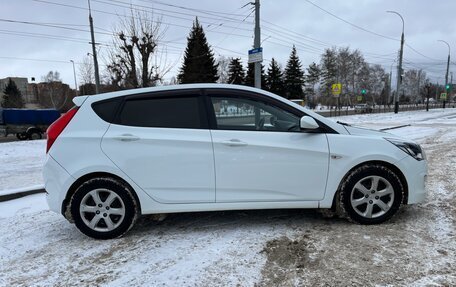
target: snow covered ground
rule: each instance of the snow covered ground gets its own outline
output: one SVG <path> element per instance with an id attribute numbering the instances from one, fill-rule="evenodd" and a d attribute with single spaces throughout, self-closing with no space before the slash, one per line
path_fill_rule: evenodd
<path id="1" fill-rule="evenodd" d="M 375 114 L 340 117 L 334 120 L 375 128 L 383 128 L 411 124 L 389 132 L 415 140 L 424 146 L 429 160 L 428 199 L 422 204 L 404 207 L 389 223 L 375 226 L 359 226 L 340 219 L 326 219 L 313 210 L 283 210 L 172 214 L 161 223 L 145 217 L 124 238 L 107 241 L 98 241 L 87 238 L 61 216 L 48 211 L 43 193 L 0 203 L 0 286 L 183 286 L 311 286 L 315 285 L 340 286 L 376 286 L 399 285 L 428 286 L 456 286 L 456 196 L 456 109 L 448 109 L 394 114 Z M 0 191 L 42 185 L 41 172 L 45 145 L 44 141 L 0 143 Z"/>
<path id="2" fill-rule="evenodd" d="M 34 141 L 20 141 L 5 143 L 0 143 L 0 195 L 18 192 L 25 190 L 43 188 L 42 169 L 45 158 L 45 154 L 46 144 L 45 140 L 36 140 Z"/>

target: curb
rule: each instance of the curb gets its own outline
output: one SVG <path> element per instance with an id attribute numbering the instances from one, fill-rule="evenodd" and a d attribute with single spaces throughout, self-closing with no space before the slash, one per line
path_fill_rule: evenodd
<path id="1" fill-rule="evenodd" d="M 41 189 L 36 189 L 25 191 L 23 191 L 15 193 L 3 195 L 0 195 L 0 202 L 3 202 L 11 200 L 20 198 L 31 195 L 41 193 L 45 193 L 45 191 L 42 187 Z"/>

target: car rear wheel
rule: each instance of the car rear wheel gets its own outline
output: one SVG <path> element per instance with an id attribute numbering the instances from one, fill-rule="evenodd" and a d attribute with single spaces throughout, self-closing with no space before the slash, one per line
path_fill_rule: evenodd
<path id="1" fill-rule="evenodd" d="M 397 175 L 385 166 L 377 165 L 364 165 L 352 171 L 345 180 L 340 190 L 340 205 L 343 215 L 353 221 L 362 224 L 376 224 L 384 222 L 391 218 L 397 211 L 401 204 L 404 190 L 401 182 Z"/>
<path id="2" fill-rule="evenodd" d="M 70 207 L 72 216 L 77 227 L 82 233 L 93 238 L 100 239 L 110 239 L 122 236 L 134 225 L 138 212 L 137 203 L 131 189 L 119 181 L 109 178 L 92 179 L 82 184 L 76 191 L 72 198 Z"/>

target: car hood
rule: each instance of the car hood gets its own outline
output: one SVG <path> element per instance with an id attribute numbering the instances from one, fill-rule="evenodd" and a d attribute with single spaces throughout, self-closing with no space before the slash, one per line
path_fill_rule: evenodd
<path id="1" fill-rule="evenodd" d="M 352 135 L 367 136 L 389 137 L 398 137 L 396 136 L 386 132 L 372 129 L 362 127 L 350 126 L 344 126 L 348 133 Z"/>
<path id="2" fill-rule="evenodd" d="M 384 131 L 371 129 L 363 127 L 355 126 L 345 126 L 344 124 L 344 127 L 350 135 L 368 137 L 387 139 L 393 139 L 400 140 L 406 142 L 411 142 L 416 143 L 415 141 L 393 134 Z"/>

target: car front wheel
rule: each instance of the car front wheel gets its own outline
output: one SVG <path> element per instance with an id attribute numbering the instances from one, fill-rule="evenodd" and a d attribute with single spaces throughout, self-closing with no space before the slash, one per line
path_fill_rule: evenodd
<path id="1" fill-rule="evenodd" d="M 109 178 L 92 179 L 82 184 L 76 191 L 72 198 L 70 207 L 72 216 L 77 227 L 81 232 L 90 237 L 97 239 L 110 239 L 122 236 L 125 233 L 134 225 L 138 212 L 137 204 L 130 188 L 119 181 Z"/>
<path id="2" fill-rule="evenodd" d="M 340 204 L 343 215 L 355 222 L 362 224 L 376 224 L 384 222 L 391 218 L 398 210 L 402 201 L 404 190 L 402 183 L 396 174 L 386 167 L 381 165 L 372 165 L 368 164 L 355 169 L 348 176 L 342 185 L 340 191 Z"/>

